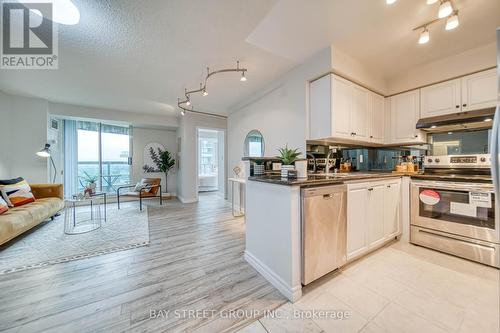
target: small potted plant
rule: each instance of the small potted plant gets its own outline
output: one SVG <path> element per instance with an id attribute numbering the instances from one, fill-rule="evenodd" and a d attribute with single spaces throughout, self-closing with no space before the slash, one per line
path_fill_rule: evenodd
<path id="1" fill-rule="evenodd" d="M 85 179 L 86 183 L 85 193 L 94 194 L 95 194 L 96 189 L 96 185 L 98 177 L 94 175 L 95 176 L 92 176 L 86 173 Z"/>
<path id="2" fill-rule="evenodd" d="M 264 175 L 265 173 L 265 169 L 264 160 L 257 159 L 255 160 L 254 161 L 254 165 L 253 174 L 256 176 Z"/>
<path id="3" fill-rule="evenodd" d="M 297 159 L 301 153 L 296 149 L 291 149 L 286 145 L 285 147 L 278 150 L 280 154 L 280 155 L 276 157 L 281 160 L 282 164 L 281 169 L 281 177 L 288 177 L 289 175 L 289 170 L 294 170 L 294 163 Z"/>

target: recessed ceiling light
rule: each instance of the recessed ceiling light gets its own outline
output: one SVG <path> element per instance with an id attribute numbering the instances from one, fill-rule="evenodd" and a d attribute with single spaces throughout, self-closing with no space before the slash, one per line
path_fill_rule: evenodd
<path id="1" fill-rule="evenodd" d="M 493 120 L 491 118 L 488 118 L 484 119 L 484 122 L 490 122 Z"/>
<path id="2" fill-rule="evenodd" d="M 448 16 L 453 13 L 453 8 L 450 1 L 448 0 L 444 1 L 441 1 L 441 4 L 439 8 L 438 15 L 439 18 L 444 18 Z"/>
<path id="3" fill-rule="evenodd" d="M 423 28 L 425 29 L 421 32 L 418 43 L 420 44 L 424 44 L 428 43 L 430 39 L 430 35 L 428 30 L 427 28 Z"/>
<path id="4" fill-rule="evenodd" d="M 449 135 L 453 134 L 453 132 L 448 132 L 448 136 Z"/>
<path id="5" fill-rule="evenodd" d="M 427 4 L 430 5 L 434 4 L 439 0 L 427 0 Z"/>
<path id="6" fill-rule="evenodd" d="M 451 30 L 457 28 L 459 25 L 459 21 L 458 16 L 459 15 L 455 14 L 451 16 L 447 19 L 447 20 L 445 28 L 447 30 Z"/>
<path id="7" fill-rule="evenodd" d="M 395 0 L 386 0 L 386 4 L 390 5 L 395 3 L 397 1 Z"/>
<path id="8" fill-rule="evenodd" d="M 436 125 L 432 125 L 431 128 L 432 129 L 434 129 L 438 127 Z"/>

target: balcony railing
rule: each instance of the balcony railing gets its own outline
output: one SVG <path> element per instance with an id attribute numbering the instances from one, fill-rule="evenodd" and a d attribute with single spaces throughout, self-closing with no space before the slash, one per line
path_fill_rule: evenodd
<path id="1" fill-rule="evenodd" d="M 130 173 L 130 167 L 127 162 L 113 161 L 102 162 L 102 172 L 99 172 L 99 162 L 95 161 L 87 161 L 83 162 L 78 162 L 78 191 L 83 191 L 87 184 L 89 179 L 94 178 L 96 179 L 97 186 L 97 190 L 105 192 L 114 193 L 118 186 L 130 184 L 131 180 Z"/>

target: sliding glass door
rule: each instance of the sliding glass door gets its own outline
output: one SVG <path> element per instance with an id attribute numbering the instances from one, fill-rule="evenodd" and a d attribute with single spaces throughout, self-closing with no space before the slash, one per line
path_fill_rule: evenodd
<path id="1" fill-rule="evenodd" d="M 111 193 L 115 193 L 118 186 L 130 184 L 131 178 L 131 166 L 130 159 L 131 153 L 130 144 L 131 130 L 129 126 L 116 125 L 96 122 L 73 120 L 64 120 L 65 126 L 65 195 L 69 197 L 74 194 L 82 192 L 90 184 L 95 184 L 96 191 Z"/>

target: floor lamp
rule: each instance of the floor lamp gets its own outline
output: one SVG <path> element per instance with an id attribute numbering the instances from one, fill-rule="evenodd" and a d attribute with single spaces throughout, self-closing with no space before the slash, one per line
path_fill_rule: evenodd
<path id="1" fill-rule="evenodd" d="M 46 158 L 50 158 L 51 163 L 54 170 L 54 176 L 52 182 L 53 184 L 56 181 L 57 169 L 53 159 L 51 155 L 50 144 L 46 143 L 43 149 L 36 153 L 38 156 Z"/>

